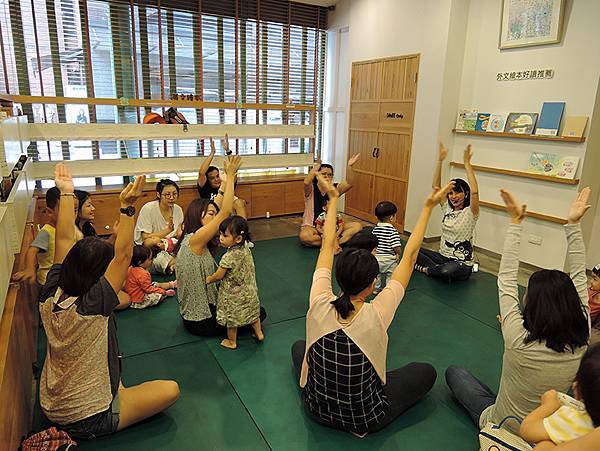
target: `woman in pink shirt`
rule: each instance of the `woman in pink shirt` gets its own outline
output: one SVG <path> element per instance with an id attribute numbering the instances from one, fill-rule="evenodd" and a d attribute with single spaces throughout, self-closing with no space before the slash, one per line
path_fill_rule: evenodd
<path id="1" fill-rule="evenodd" d="M 453 187 L 453 183 L 434 193 L 426 200 L 424 208 L 405 248 L 402 259 L 387 285 L 373 301 L 365 303 L 366 298 L 373 292 L 379 269 L 375 257 L 365 249 L 347 249 L 338 258 L 336 264 L 336 279 L 344 293 L 339 297 L 333 294 L 331 276 L 335 243 L 336 212 L 339 193 L 329 180 L 317 173 L 320 192 L 326 192 L 330 200 L 324 227 L 323 242 L 313 277 L 306 323 L 306 340 L 297 341 L 292 348 L 293 365 L 300 380 L 305 411 L 310 418 L 324 425 L 350 432 L 360 437 L 383 428 L 426 395 L 436 380 L 436 371 L 429 363 L 411 363 L 401 368 L 386 373 L 386 359 L 388 340 L 387 332 L 410 279 L 431 211 Z"/>

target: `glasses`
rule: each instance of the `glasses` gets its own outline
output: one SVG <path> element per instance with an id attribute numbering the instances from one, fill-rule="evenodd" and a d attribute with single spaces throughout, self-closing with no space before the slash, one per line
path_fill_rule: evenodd
<path id="1" fill-rule="evenodd" d="M 163 197 L 169 199 L 174 199 L 178 197 L 178 193 L 176 192 L 174 193 L 165 193 L 160 195 Z"/>

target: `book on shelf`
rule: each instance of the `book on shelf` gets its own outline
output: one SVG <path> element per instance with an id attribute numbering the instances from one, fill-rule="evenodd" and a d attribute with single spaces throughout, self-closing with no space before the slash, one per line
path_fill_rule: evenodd
<path id="1" fill-rule="evenodd" d="M 583 137 L 588 120 L 588 116 L 567 116 L 563 128 L 562 133 L 562 137 Z"/>
<path id="2" fill-rule="evenodd" d="M 544 175 L 572 179 L 574 180 L 579 162 L 579 157 L 569 156 L 560 156 L 555 154 L 536 152 L 530 154 L 529 166 L 527 172 Z"/>
<path id="3" fill-rule="evenodd" d="M 535 135 L 546 136 L 557 136 L 565 106 L 565 102 L 544 102 L 535 131 Z"/>
<path id="4" fill-rule="evenodd" d="M 523 134 L 529 135 L 533 133 L 538 117 L 538 113 L 509 113 L 506 123 L 505 130 L 506 133 Z"/>
<path id="5" fill-rule="evenodd" d="M 457 119 L 455 129 L 458 131 L 474 130 L 474 126 L 473 120 L 474 118 L 476 123 L 477 111 L 472 109 L 462 109 L 458 111 Z M 472 126 L 473 128 L 469 128 Z"/>
<path id="6" fill-rule="evenodd" d="M 475 129 L 475 131 L 484 132 L 487 130 L 489 124 L 490 114 L 491 113 L 478 113 L 477 115 L 477 119 Z"/>
<path id="7" fill-rule="evenodd" d="M 504 132 L 505 127 L 508 115 L 504 113 L 492 113 L 490 116 L 489 123 L 487 128 L 487 132 L 491 132 L 500 133 Z"/>

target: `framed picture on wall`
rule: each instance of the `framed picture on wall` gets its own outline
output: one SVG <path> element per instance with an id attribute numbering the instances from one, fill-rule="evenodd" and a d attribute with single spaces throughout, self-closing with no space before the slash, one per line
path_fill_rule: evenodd
<path id="1" fill-rule="evenodd" d="M 499 48 L 504 49 L 541 45 L 561 42 L 562 25 L 564 12 L 564 0 L 503 0 L 502 14 L 500 31 Z"/>

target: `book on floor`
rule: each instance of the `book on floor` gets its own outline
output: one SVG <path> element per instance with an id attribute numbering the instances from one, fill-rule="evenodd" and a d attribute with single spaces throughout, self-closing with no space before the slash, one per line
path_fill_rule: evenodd
<path id="1" fill-rule="evenodd" d="M 535 131 L 535 135 L 548 136 L 557 136 L 560 126 L 562 116 L 565 106 L 565 102 L 544 102 Z"/>
<path id="2" fill-rule="evenodd" d="M 588 116 L 567 116 L 563 127 L 562 134 L 563 137 L 583 137 L 588 120 Z"/>
<path id="3" fill-rule="evenodd" d="M 505 128 L 505 133 L 526 134 L 532 134 L 534 130 L 538 117 L 538 113 L 510 113 L 508 116 Z"/>
<path id="4" fill-rule="evenodd" d="M 506 121 L 509 114 L 501 113 L 492 113 L 490 116 L 489 123 L 487 129 L 488 132 L 493 132 L 500 133 L 504 132 Z"/>
<path id="5" fill-rule="evenodd" d="M 475 131 L 485 132 L 487 129 L 489 124 L 490 114 L 491 113 L 478 113 L 477 116 L 477 120 L 475 128 Z"/>
<path id="6" fill-rule="evenodd" d="M 530 156 L 528 171 L 529 172 L 543 175 L 574 179 L 576 174 L 579 161 L 579 157 L 569 156 L 561 156 L 554 154 L 537 152 L 533 152 Z"/>

